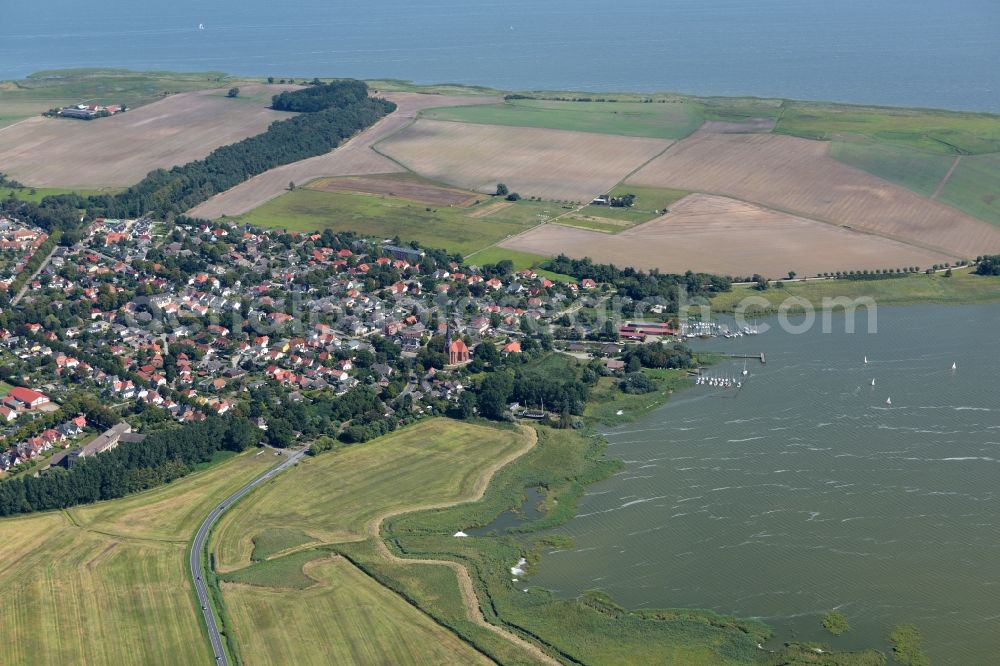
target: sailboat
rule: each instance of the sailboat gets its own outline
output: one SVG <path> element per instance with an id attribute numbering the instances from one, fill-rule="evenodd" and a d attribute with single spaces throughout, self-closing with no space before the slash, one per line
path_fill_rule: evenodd
<path id="1" fill-rule="evenodd" d="M 747 376 L 748 375 L 747 362 L 745 358 L 744 363 L 744 367 L 742 373 L 743 376 Z"/>
<path id="2" fill-rule="evenodd" d="M 205 30 L 204 24 L 200 23 L 199 22 L 198 29 L 199 30 Z"/>
<path id="3" fill-rule="evenodd" d="M 951 368 L 953 371 L 957 369 L 957 364 L 954 362 L 953 361 Z"/>
<path id="4" fill-rule="evenodd" d="M 866 355 L 864 357 L 864 364 L 868 364 L 869 362 Z"/>
<path id="5" fill-rule="evenodd" d="M 886 406 L 891 406 L 892 404 L 891 397 L 887 397 L 887 399 L 885 403 Z"/>
<path id="6" fill-rule="evenodd" d="M 875 385 L 875 381 L 874 377 L 871 381 L 871 386 L 874 387 Z"/>

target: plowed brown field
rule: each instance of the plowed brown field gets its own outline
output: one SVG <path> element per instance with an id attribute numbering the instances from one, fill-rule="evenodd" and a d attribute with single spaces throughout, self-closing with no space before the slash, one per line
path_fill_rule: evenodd
<path id="1" fill-rule="evenodd" d="M 377 149 L 422 176 L 485 193 L 493 192 L 497 183 L 502 182 L 523 197 L 535 196 L 555 200 L 590 201 L 593 197 L 606 192 L 632 171 L 671 145 L 671 140 L 613 136 L 584 132 L 426 120 L 421 119 L 405 130 L 380 143 Z"/>
<path id="2" fill-rule="evenodd" d="M 630 178 L 628 182 L 638 185 L 679 188 L 729 196 L 815 219 L 863 230 L 968 258 L 1000 249 L 1000 230 L 948 206 L 935 202 L 896 185 L 827 157 L 828 143 L 772 134 L 720 134 L 700 131 L 676 144 Z M 829 251 L 841 252 L 836 248 L 823 248 Z"/>
<path id="3" fill-rule="evenodd" d="M 553 224 L 543 225 L 501 243 L 501 247 L 543 255 L 565 254 L 577 258 L 588 256 L 597 262 L 674 272 L 693 270 L 741 276 L 757 273 L 777 279 L 792 271 L 803 277 L 825 272 L 918 266 L 924 268 L 954 258 L 946 254 L 930 251 L 881 237 L 857 232 L 718 196 L 694 194 L 675 204 L 667 215 L 614 235 Z"/>

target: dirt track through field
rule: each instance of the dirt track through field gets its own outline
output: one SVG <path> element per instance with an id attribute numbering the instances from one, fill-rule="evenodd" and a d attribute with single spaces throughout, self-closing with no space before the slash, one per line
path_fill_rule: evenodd
<path id="1" fill-rule="evenodd" d="M 365 175 L 404 172 L 404 168 L 372 150 L 372 145 L 393 134 L 412 122 L 421 110 L 436 107 L 494 103 L 500 100 L 492 97 L 450 96 L 399 92 L 378 95 L 397 103 L 397 110 L 331 152 L 272 169 L 213 197 L 187 212 L 190 216 L 213 219 L 226 215 L 241 215 L 286 192 L 290 181 L 302 186 L 315 178 L 354 175 Z"/>
<path id="2" fill-rule="evenodd" d="M 209 90 L 181 93 L 115 116 L 88 121 L 69 118 L 33 117 L 6 128 L 0 134 L 0 171 L 30 186 L 92 189 L 133 185 L 155 168 L 168 168 L 204 157 L 216 148 L 264 132 L 270 123 L 295 115 L 268 109 L 265 95 L 299 87 L 254 85 L 241 87 L 241 98 L 227 99 L 224 90 Z"/>
<path id="3" fill-rule="evenodd" d="M 308 188 L 320 191 L 333 192 L 348 192 L 392 196 L 434 205 L 443 206 L 467 207 L 474 204 L 482 196 L 469 191 L 445 187 L 427 182 L 408 174 L 384 174 L 371 176 L 351 176 L 319 179 L 310 184 Z"/>
<path id="4" fill-rule="evenodd" d="M 961 155 L 955 157 L 953 162 L 947 173 L 944 176 L 937 186 L 930 198 L 936 200 L 941 193 L 943 189 L 952 176 L 961 161 Z"/>
<path id="5" fill-rule="evenodd" d="M 918 266 L 923 268 L 956 258 L 880 237 L 852 231 L 723 197 L 695 193 L 672 205 L 669 214 L 614 235 L 556 224 L 544 224 L 500 243 L 501 247 L 548 256 L 563 253 L 575 258 L 590 257 L 597 262 L 674 272 L 690 270 L 741 276 L 757 273 L 779 279 L 792 269 L 802 277 L 840 270 L 895 268 Z"/>
<path id="6" fill-rule="evenodd" d="M 381 537 L 381 526 L 385 520 L 398 515 L 420 511 L 446 508 L 460 504 L 478 501 L 483 497 L 494 475 L 502 468 L 529 452 L 537 443 L 537 433 L 531 428 L 521 426 L 520 430 L 525 439 L 525 445 L 512 452 L 483 471 L 470 495 L 457 501 L 442 502 L 413 507 L 400 511 L 388 512 L 378 516 L 369 523 L 366 530 L 376 543 L 381 555 L 392 563 L 406 566 L 417 565 L 436 565 L 449 567 L 456 575 L 462 598 L 470 620 L 476 624 L 509 641 L 524 650 L 540 663 L 558 666 L 559 662 L 548 655 L 536 645 L 501 627 L 488 622 L 483 615 L 471 576 L 465 566 L 455 561 L 399 557 L 390 550 Z"/>
<path id="7" fill-rule="evenodd" d="M 676 144 L 626 181 L 638 185 L 678 188 L 727 196 L 812 219 L 862 230 L 965 258 L 1000 250 L 1000 229 L 947 206 L 827 157 L 829 143 L 773 134 L 719 134 L 700 131 Z"/>

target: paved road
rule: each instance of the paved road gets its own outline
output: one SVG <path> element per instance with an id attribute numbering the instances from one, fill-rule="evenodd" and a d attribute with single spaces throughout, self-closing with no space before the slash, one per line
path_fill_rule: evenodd
<path id="1" fill-rule="evenodd" d="M 190 554 L 190 569 L 201 609 L 207 627 L 217 664 L 228 666 L 228 660 L 218 628 L 206 584 L 203 578 L 203 567 L 202 556 L 206 539 L 213 525 L 231 505 L 262 483 L 272 478 L 285 469 L 299 461 L 306 454 L 306 448 L 295 452 L 282 453 L 287 456 L 283 462 L 254 479 L 224 500 L 213 509 L 200 526 L 193 542 Z"/>
<path id="2" fill-rule="evenodd" d="M 50 252 L 33 273 L 18 292 L 11 300 L 11 307 L 16 306 L 26 293 L 29 288 L 31 283 L 45 268 L 57 253 L 63 254 L 64 250 L 60 251 L 62 246 L 56 245 Z"/>

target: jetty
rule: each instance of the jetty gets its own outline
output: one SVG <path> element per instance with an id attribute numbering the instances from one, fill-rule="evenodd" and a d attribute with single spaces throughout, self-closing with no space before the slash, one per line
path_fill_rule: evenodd
<path id="1" fill-rule="evenodd" d="M 766 364 L 766 359 L 765 354 L 766 353 L 762 352 L 758 354 L 730 354 L 729 357 L 736 359 L 745 359 L 758 360 L 762 364 Z"/>

